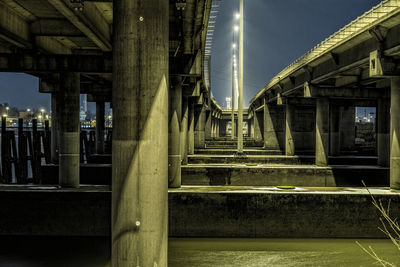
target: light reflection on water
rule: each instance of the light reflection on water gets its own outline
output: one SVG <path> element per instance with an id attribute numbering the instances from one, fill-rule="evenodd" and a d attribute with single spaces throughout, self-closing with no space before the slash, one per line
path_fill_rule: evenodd
<path id="1" fill-rule="evenodd" d="M 355 239 L 230 239 L 219 238 L 215 239 L 207 238 L 198 239 L 188 238 L 169 238 L 169 266 L 175 267 L 196 266 L 202 267 L 219 266 L 333 266 L 374 266 L 374 260 L 364 253 L 355 243 Z M 25 267 L 40 266 L 44 267 L 51 266 L 110 266 L 110 238 L 88 237 L 81 238 L 51 237 L 0 237 L 0 266 L 14 266 Z M 376 239 L 359 239 L 361 243 L 366 246 L 371 245 L 378 254 L 398 265 L 399 265 L 400 254 L 388 240 Z"/>

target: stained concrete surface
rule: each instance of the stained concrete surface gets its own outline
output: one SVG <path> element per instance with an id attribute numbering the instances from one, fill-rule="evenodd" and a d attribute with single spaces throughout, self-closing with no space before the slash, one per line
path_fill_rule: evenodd
<path id="1" fill-rule="evenodd" d="M 354 239 L 217 239 L 213 238 L 197 239 L 182 238 L 184 239 L 169 238 L 168 266 L 175 267 L 248 266 L 286 266 L 376 266 L 373 259 L 368 256 L 356 244 Z M 92 267 L 102 267 L 110 266 L 110 238 L 64 237 L 4 237 L 0 237 L 0 266 L 11 267 L 48 267 L 52 266 L 63 267 L 77 266 Z M 359 239 L 364 246 L 372 246 L 378 255 L 398 265 L 400 261 L 399 253 L 389 241 L 384 239 Z"/>

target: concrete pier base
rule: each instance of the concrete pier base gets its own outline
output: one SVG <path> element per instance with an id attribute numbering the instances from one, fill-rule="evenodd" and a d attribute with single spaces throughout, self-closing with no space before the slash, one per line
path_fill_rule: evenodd
<path id="1" fill-rule="evenodd" d="M 80 73 L 64 73 L 60 75 L 60 82 L 59 103 L 57 103 L 59 107 L 59 163 L 59 184 L 63 187 L 79 187 L 80 143 L 80 120 L 79 116 L 80 86 Z"/>

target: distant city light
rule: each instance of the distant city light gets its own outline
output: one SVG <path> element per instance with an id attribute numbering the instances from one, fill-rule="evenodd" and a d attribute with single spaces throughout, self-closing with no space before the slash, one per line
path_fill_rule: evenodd
<path id="1" fill-rule="evenodd" d="M 236 19 L 239 19 L 240 17 L 240 13 L 236 13 L 235 16 Z"/>
<path id="2" fill-rule="evenodd" d="M 236 48 L 236 44 L 235 43 L 231 45 L 233 46 L 231 47 Z"/>
<path id="3" fill-rule="evenodd" d="M 235 25 L 233 29 L 235 30 L 233 31 L 237 31 L 235 32 L 239 31 L 239 26 L 237 25 Z"/>

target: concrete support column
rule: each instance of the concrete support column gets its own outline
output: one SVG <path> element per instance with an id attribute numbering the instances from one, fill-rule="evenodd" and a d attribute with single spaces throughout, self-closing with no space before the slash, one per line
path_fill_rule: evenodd
<path id="1" fill-rule="evenodd" d="M 188 119 L 189 115 L 188 106 L 188 97 L 184 97 L 182 103 L 182 112 L 181 131 L 180 139 L 181 149 L 181 159 L 182 165 L 187 165 L 188 145 Z"/>
<path id="2" fill-rule="evenodd" d="M 205 139 L 207 140 L 211 139 L 212 133 L 212 111 L 205 111 L 206 116 L 205 127 Z"/>
<path id="3" fill-rule="evenodd" d="M 280 150 L 281 148 L 278 136 L 276 121 L 278 121 L 277 115 L 278 116 L 282 116 L 283 118 L 283 114 L 277 114 L 277 110 L 275 109 L 273 105 L 269 104 L 265 101 L 264 104 L 264 148 L 270 150 Z M 253 129 L 252 132 L 254 132 Z M 253 128 L 253 123 L 252 126 Z"/>
<path id="4" fill-rule="evenodd" d="M 180 132 L 180 127 L 182 107 L 182 78 L 177 77 L 170 81 L 169 102 L 169 113 L 168 152 L 168 179 L 169 183 L 168 186 L 172 188 L 176 188 L 181 186 L 181 152 L 180 141 L 181 137 Z"/>
<path id="5" fill-rule="evenodd" d="M 58 143 L 59 127 L 58 125 L 59 121 L 59 113 L 57 105 L 59 101 L 58 98 L 58 93 L 52 93 L 51 96 L 51 162 L 54 163 L 58 163 L 59 159 L 59 141 Z"/>
<path id="6" fill-rule="evenodd" d="M 352 151 L 355 149 L 355 107 L 351 106 L 346 106 L 342 107 L 342 118 L 340 124 L 341 124 L 340 129 L 340 134 L 341 150 Z"/>
<path id="7" fill-rule="evenodd" d="M 197 148 L 204 148 L 205 146 L 205 132 L 206 116 L 206 112 L 205 108 L 201 105 L 195 105 L 195 118 L 194 123 L 195 127 L 194 134 L 194 147 Z"/>
<path id="8" fill-rule="evenodd" d="M 168 181 L 168 50 L 169 1 L 161 0 L 149 0 L 143 1 L 119 0 L 114 2 L 113 41 L 113 122 L 112 167 L 112 256 L 111 263 L 112 267 L 139 266 L 167 266 L 167 247 L 168 197 L 167 193 Z"/>
<path id="9" fill-rule="evenodd" d="M 103 154 L 104 152 L 104 140 L 105 120 L 105 104 L 103 101 L 100 101 L 96 102 L 96 153 L 99 154 Z"/>
<path id="10" fill-rule="evenodd" d="M 329 98 L 318 98 L 316 101 L 316 131 L 315 162 L 317 166 L 328 166 L 329 137 Z"/>
<path id="11" fill-rule="evenodd" d="M 80 119 L 79 115 L 80 109 L 80 73 L 64 73 L 60 75 L 60 83 L 59 102 L 57 103 L 59 107 L 59 142 L 59 184 L 63 187 L 79 187 L 80 179 L 79 180 L 80 166 Z"/>
<path id="12" fill-rule="evenodd" d="M 261 124 L 262 124 L 260 120 L 263 119 L 263 115 L 257 113 L 259 112 L 254 112 L 253 122 L 254 122 L 253 130 L 254 134 L 254 139 L 258 141 L 261 140 L 262 140 L 262 135 L 261 131 L 264 129 L 261 129 Z"/>
<path id="13" fill-rule="evenodd" d="M 388 167 L 390 163 L 390 99 L 383 98 L 379 98 L 377 105 L 377 116 L 376 120 L 377 124 L 377 144 L 378 164 L 379 166 Z"/>
<path id="14" fill-rule="evenodd" d="M 391 79 L 391 88 L 390 123 L 390 132 L 391 130 L 390 143 L 391 147 L 390 152 L 390 189 L 400 189 L 400 77 L 395 77 Z"/>
<path id="15" fill-rule="evenodd" d="M 294 129 L 294 124 L 295 110 L 295 106 L 291 104 L 287 103 L 286 106 L 286 115 L 285 142 L 285 155 L 288 156 L 292 156 L 295 154 L 294 135 L 293 137 Z"/>
<path id="16" fill-rule="evenodd" d="M 216 120 L 216 136 L 217 138 L 220 137 L 220 125 L 221 121 L 218 117 Z"/>
<path id="17" fill-rule="evenodd" d="M 341 107 L 336 105 L 332 105 L 330 109 L 330 155 L 333 156 L 339 156 L 340 154 L 340 120 L 342 115 L 341 108 Z"/>
<path id="18" fill-rule="evenodd" d="M 195 142 L 194 141 L 194 134 L 195 116 L 195 106 L 193 101 L 190 101 L 189 110 L 188 132 L 188 155 L 193 155 L 194 153 Z"/>
<path id="19" fill-rule="evenodd" d="M 211 115 L 211 138 L 214 138 L 215 136 L 215 119 L 213 115 Z"/>

